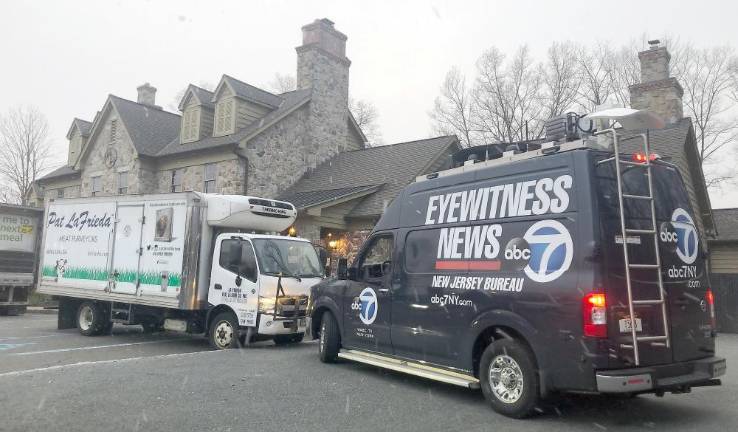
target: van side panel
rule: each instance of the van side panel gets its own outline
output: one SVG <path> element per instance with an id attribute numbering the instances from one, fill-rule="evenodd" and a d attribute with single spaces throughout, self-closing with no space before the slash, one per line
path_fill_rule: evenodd
<path id="1" fill-rule="evenodd" d="M 387 212 L 400 210 L 399 225 L 394 227 L 401 248 L 402 282 L 393 288 L 392 341 L 395 355 L 467 371 L 474 371 L 474 349 L 478 335 L 497 325 L 496 337 L 522 336 L 532 348 L 547 379 L 557 387 L 572 389 L 591 389 L 593 385 L 593 363 L 601 362 L 600 347 L 582 339 L 581 298 L 595 287 L 596 267 L 590 262 L 594 252 L 594 217 L 591 211 L 591 173 L 586 152 L 569 152 L 531 161 L 525 161 L 412 184 Z M 391 225 L 383 219 L 377 226 L 386 229 Z"/>

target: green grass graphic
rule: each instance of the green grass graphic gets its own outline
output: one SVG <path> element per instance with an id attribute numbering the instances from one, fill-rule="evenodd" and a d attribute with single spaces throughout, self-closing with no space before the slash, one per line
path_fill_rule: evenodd
<path id="1" fill-rule="evenodd" d="M 154 285 L 161 285 L 162 279 L 160 272 L 147 271 L 137 272 L 134 270 L 124 270 L 118 270 L 117 282 L 124 282 L 135 283 L 138 275 L 141 284 Z M 64 279 L 71 279 L 98 280 L 101 281 L 108 280 L 108 272 L 106 269 L 94 268 L 66 267 L 64 274 Z M 168 280 L 168 285 L 177 287 L 181 286 L 181 275 L 178 273 L 169 273 Z M 56 266 L 43 266 L 42 271 L 42 275 L 48 277 L 58 277 Z"/>

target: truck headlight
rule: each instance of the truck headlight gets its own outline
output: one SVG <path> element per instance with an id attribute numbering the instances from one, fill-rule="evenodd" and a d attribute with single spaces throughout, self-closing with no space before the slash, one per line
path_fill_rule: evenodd
<path id="1" fill-rule="evenodd" d="M 274 313 L 275 305 L 275 299 L 266 297 L 259 297 L 258 311 L 261 313 L 270 314 Z"/>

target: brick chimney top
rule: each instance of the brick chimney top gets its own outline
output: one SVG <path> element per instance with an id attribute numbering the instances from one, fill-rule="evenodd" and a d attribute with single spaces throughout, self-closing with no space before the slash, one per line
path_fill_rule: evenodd
<path id="1" fill-rule="evenodd" d="M 155 96 L 157 89 L 148 83 L 148 82 L 138 87 L 137 88 L 138 96 L 137 101 L 138 103 L 155 107 Z"/>
<path id="2" fill-rule="evenodd" d="M 313 22 L 302 27 L 303 40 L 301 46 L 297 48 L 298 52 L 314 47 L 318 48 L 342 60 L 349 61 L 346 57 L 346 44 L 347 36 L 334 28 L 334 22 L 326 18 L 321 19 L 317 19 Z"/>

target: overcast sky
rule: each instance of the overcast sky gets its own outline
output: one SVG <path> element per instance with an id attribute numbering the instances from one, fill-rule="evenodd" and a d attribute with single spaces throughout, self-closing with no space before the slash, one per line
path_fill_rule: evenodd
<path id="1" fill-rule="evenodd" d="M 668 33 L 702 46 L 733 43 L 737 40 L 736 3 L 725 1 L 634 1 L 600 2 L 542 1 L 319 1 L 96 1 L 9 1 L 0 6 L 1 87 L 0 113 L 17 104 L 34 104 L 48 117 L 59 154 L 67 154 L 65 134 L 74 116 L 91 121 L 109 93 L 135 100 L 137 86 L 147 81 L 158 89 L 157 103 L 169 110 L 178 92 L 189 83 L 217 83 L 223 72 L 256 86 L 267 86 L 276 73 L 294 74 L 296 63 L 295 47 L 301 43 L 300 26 L 326 16 L 348 37 L 347 54 L 351 61 L 350 90 L 353 97 L 371 101 L 378 107 L 380 128 L 386 144 L 424 138 L 431 134 L 428 115 L 446 71 L 455 65 L 470 73 L 478 56 L 493 44 L 508 52 L 526 42 L 536 55 L 542 55 L 552 40 L 594 41 L 599 39 L 621 44 L 632 38 L 659 38 Z M 712 196 L 713 207 L 738 207 L 738 193 L 716 191 Z"/>

